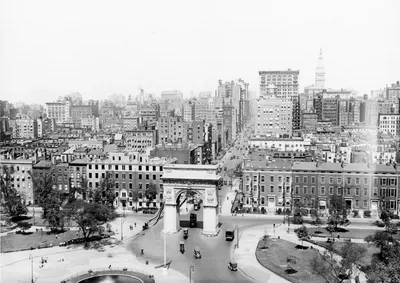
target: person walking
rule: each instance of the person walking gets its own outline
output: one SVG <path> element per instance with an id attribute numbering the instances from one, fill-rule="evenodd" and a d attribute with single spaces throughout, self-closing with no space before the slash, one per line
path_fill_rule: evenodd
<path id="1" fill-rule="evenodd" d="M 108 269 L 111 269 L 111 265 L 109 265 Z"/>

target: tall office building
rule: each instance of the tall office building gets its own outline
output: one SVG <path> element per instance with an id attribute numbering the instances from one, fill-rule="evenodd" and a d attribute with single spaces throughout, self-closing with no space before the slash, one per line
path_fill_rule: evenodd
<path id="1" fill-rule="evenodd" d="M 315 87 L 319 89 L 324 89 L 325 87 L 325 72 L 323 62 L 322 50 L 321 48 L 320 53 L 318 60 L 316 71 L 315 83 Z"/>
<path id="2" fill-rule="evenodd" d="M 289 69 L 286 71 L 259 71 L 260 81 L 260 95 L 263 96 L 267 94 L 268 90 L 268 86 L 273 85 L 275 91 L 274 95 L 278 98 L 285 98 L 293 96 L 297 96 L 299 92 L 299 70 L 294 70 Z"/>

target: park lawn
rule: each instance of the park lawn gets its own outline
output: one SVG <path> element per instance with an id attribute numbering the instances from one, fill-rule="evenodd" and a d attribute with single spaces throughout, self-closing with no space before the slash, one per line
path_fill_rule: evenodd
<path id="1" fill-rule="evenodd" d="M 54 246 L 58 246 L 60 242 L 62 242 L 76 238 L 78 238 L 77 234 L 76 236 L 77 231 L 65 231 L 67 232 L 57 234 L 58 239 L 56 239 L 54 233 L 49 234 L 44 231 L 42 236 L 42 232 L 35 232 L 31 234 L 27 235 L 17 234 L 12 234 L 4 236 L 0 238 L 1 244 L 1 252 L 8 252 L 24 250 L 29 249 L 32 247 L 36 248 L 42 243 L 52 244 Z"/>
<path id="2" fill-rule="evenodd" d="M 333 235 L 335 239 L 339 234 L 341 239 L 342 238 L 348 238 L 361 239 L 365 239 L 366 237 L 375 233 L 375 231 L 384 231 L 382 230 L 378 230 L 371 228 L 371 230 L 367 229 L 354 229 L 356 228 L 347 229 L 346 227 L 343 228 L 349 231 L 345 232 L 334 232 Z M 320 236 L 331 237 L 330 231 L 329 233 L 326 229 L 326 227 L 320 227 L 322 228 L 314 227 L 308 228 L 309 232 L 313 235 L 316 231 L 320 231 L 324 233 L 318 234 Z M 394 235 L 395 239 L 400 240 L 400 234 L 398 233 Z"/>
<path id="3" fill-rule="evenodd" d="M 273 240 L 269 240 L 267 244 L 268 249 L 264 250 L 260 249 L 264 246 L 262 239 L 258 244 L 256 252 L 256 256 L 259 263 L 279 276 L 283 277 L 292 282 L 299 283 L 318 283 L 322 282 L 322 278 L 312 273 L 310 266 L 310 261 L 318 251 L 312 249 L 302 250 L 295 248 L 296 244 L 280 239 Z M 285 272 L 287 268 L 287 256 L 294 256 L 298 258 L 296 265 L 290 265 L 299 272 L 290 275 Z"/>
<path id="4" fill-rule="evenodd" d="M 367 249 L 367 253 L 366 254 L 359 264 L 366 266 L 371 264 L 371 262 L 373 254 L 378 253 L 379 249 L 376 247 L 372 245 L 370 245 L 366 243 L 356 243 L 354 244 L 362 246 Z M 341 248 L 347 243 L 341 242 L 334 242 L 333 245 L 334 252 L 337 254 L 341 254 L 340 253 Z M 317 242 L 319 246 L 321 246 L 325 248 L 329 247 L 329 244 L 325 241 L 315 241 Z"/>

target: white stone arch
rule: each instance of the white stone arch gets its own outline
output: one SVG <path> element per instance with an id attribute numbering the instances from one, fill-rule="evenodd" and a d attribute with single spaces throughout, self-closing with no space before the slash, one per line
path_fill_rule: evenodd
<path id="1" fill-rule="evenodd" d="M 180 230 L 180 210 L 177 201 L 179 196 L 183 193 L 189 190 L 194 191 L 199 194 L 203 201 L 203 234 L 208 235 L 218 235 L 218 212 L 219 208 L 218 197 L 218 188 L 221 178 L 218 174 L 218 165 L 196 165 L 172 164 L 164 166 L 164 173 L 162 177 L 164 189 L 164 233 L 174 233 Z"/>

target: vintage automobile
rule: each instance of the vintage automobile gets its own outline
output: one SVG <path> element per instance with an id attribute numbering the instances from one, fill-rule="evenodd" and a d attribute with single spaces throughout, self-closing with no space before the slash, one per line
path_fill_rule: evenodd
<path id="1" fill-rule="evenodd" d="M 233 261 L 228 263 L 228 268 L 232 271 L 237 271 L 237 263 Z"/>
<path id="2" fill-rule="evenodd" d="M 197 259 L 201 259 L 201 255 L 200 250 L 197 246 L 195 249 L 194 247 L 194 258 Z"/>
<path id="3" fill-rule="evenodd" d="M 188 228 L 184 228 L 183 231 L 183 239 L 186 239 L 184 240 L 188 239 L 188 230 L 189 232 Z"/>
<path id="4" fill-rule="evenodd" d="M 183 241 L 180 241 L 180 252 L 183 254 L 185 251 L 185 246 Z"/>

